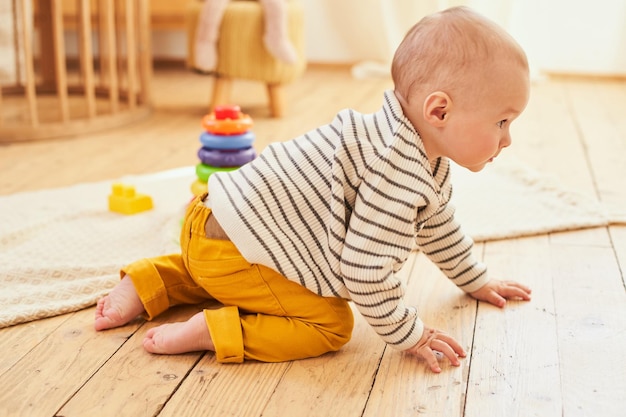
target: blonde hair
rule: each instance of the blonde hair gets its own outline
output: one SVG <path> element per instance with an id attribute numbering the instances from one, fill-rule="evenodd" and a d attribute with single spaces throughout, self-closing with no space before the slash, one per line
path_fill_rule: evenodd
<path id="1" fill-rule="evenodd" d="M 472 76 L 476 77 L 487 65 L 504 60 L 515 62 L 527 69 L 528 63 L 524 51 L 510 35 L 495 23 L 466 7 L 454 7 L 425 17 L 410 29 L 396 51 L 392 64 L 391 72 L 396 91 L 408 101 L 418 89 L 440 90 L 452 95 L 459 88 L 472 82 Z"/>

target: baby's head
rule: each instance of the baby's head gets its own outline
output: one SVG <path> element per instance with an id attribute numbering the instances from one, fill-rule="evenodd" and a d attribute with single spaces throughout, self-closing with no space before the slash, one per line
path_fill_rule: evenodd
<path id="1" fill-rule="evenodd" d="M 481 90 L 481 83 L 488 82 L 488 77 L 481 77 L 492 65 L 504 61 L 528 69 L 528 65 L 525 53 L 512 37 L 495 23 L 465 7 L 454 7 L 425 17 L 411 28 L 396 51 L 391 69 L 396 91 L 409 102 L 418 90 L 429 91 L 442 90 L 453 96 L 471 94 L 471 90 Z"/>
<path id="2" fill-rule="evenodd" d="M 391 70 L 397 96 L 406 115 L 420 133 L 430 159 L 441 156 L 447 156 L 472 170 L 479 170 L 498 153 L 501 148 L 509 145 L 508 124 L 525 108 L 528 98 L 528 63 L 525 53 L 513 38 L 495 23 L 465 7 L 454 7 L 423 18 L 409 31 L 395 53 Z M 484 154 L 466 155 L 469 151 L 460 148 L 461 144 L 451 142 L 448 137 L 451 133 L 462 134 L 463 130 L 447 128 L 451 119 L 468 127 L 468 119 L 484 117 L 486 122 L 490 118 L 503 116 L 492 123 L 502 129 L 506 126 L 506 133 L 501 139 L 497 150 L 485 149 Z M 470 144 L 468 137 L 464 145 L 475 149 L 475 136 Z M 478 114 L 490 110 L 490 114 Z M 481 132 L 482 137 L 489 132 Z"/>

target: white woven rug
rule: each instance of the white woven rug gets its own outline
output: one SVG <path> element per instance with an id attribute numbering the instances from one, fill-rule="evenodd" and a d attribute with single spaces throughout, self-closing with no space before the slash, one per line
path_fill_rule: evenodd
<path id="1" fill-rule="evenodd" d="M 131 216 L 112 213 L 106 208 L 112 181 L 76 185 L 71 187 L 23 193 L 0 197 L 0 328 L 24 322 L 78 310 L 92 305 L 118 282 L 120 267 L 139 258 L 177 251 L 177 233 L 184 208 L 191 197 L 190 185 L 194 178 L 193 166 L 155 174 L 123 178 L 122 182 L 136 186 L 137 192 L 152 195 L 155 209 Z M 601 205 L 591 198 L 564 189 L 555 182 L 520 166 L 498 163 L 477 174 L 456 168 L 453 177 L 458 218 L 463 222 L 464 229 L 477 240 L 501 239 L 564 230 L 607 225 L 611 223 L 626 223 L 626 214 L 608 216 Z"/>

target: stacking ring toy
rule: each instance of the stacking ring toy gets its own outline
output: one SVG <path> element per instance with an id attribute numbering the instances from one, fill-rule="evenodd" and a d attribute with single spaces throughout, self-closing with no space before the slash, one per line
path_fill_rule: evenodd
<path id="1" fill-rule="evenodd" d="M 235 119 L 240 117 L 241 113 L 241 109 L 238 105 L 228 104 L 222 105 L 216 105 L 213 111 L 216 118 L 221 120 L 226 119 Z"/>
<path id="2" fill-rule="evenodd" d="M 251 117 L 245 114 L 241 114 L 238 118 L 234 118 L 218 119 L 214 113 L 212 113 L 203 117 L 202 122 L 202 127 L 209 133 L 221 135 L 239 135 L 251 130 L 253 123 Z"/>
<path id="3" fill-rule="evenodd" d="M 208 186 L 207 182 L 203 182 L 198 179 L 196 179 L 191 185 L 191 191 L 194 196 L 200 196 L 207 192 L 208 192 Z"/>
<path id="4" fill-rule="evenodd" d="M 218 135 L 207 132 L 203 132 L 200 136 L 200 141 L 204 147 L 212 149 L 228 150 L 239 149 L 243 149 L 251 147 L 255 139 L 255 134 L 251 131 L 237 135 Z"/>
<path id="5" fill-rule="evenodd" d="M 254 148 L 249 148 L 237 150 L 220 150 L 201 147 L 197 154 L 202 163 L 218 167 L 230 167 L 241 166 L 255 159 L 256 155 L 256 152 Z"/>
<path id="6" fill-rule="evenodd" d="M 217 167 L 201 163 L 196 165 L 196 174 L 198 179 L 203 182 L 208 182 L 208 178 L 214 173 L 219 172 L 226 172 L 235 170 L 240 167 Z"/>

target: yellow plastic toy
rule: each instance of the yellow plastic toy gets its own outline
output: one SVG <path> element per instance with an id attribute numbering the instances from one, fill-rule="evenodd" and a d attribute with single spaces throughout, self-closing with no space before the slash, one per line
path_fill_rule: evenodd
<path id="1" fill-rule="evenodd" d="M 134 214 L 152 209 L 153 205 L 152 198 L 148 195 L 136 193 L 134 186 L 127 185 L 119 183 L 114 183 L 112 186 L 112 193 L 109 197 L 109 210 L 115 212 L 123 214 Z"/>
<path id="2" fill-rule="evenodd" d="M 207 192 L 208 192 L 208 186 L 207 182 L 203 182 L 199 179 L 196 179 L 191 185 L 191 190 L 193 195 L 196 196 L 200 196 Z"/>

